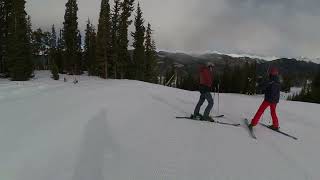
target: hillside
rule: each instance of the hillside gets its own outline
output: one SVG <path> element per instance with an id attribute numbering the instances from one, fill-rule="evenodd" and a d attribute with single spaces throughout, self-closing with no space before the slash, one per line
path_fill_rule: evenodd
<path id="1" fill-rule="evenodd" d="M 228 55 L 219 53 L 209 53 L 197 55 L 192 55 L 181 53 L 175 53 L 160 51 L 158 54 L 158 58 L 160 62 L 161 66 L 160 70 L 163 75 L 167 69 L 170 68 L 172 63 L 180 65 L 179 69 L 187 73 L 195 73 L 198 69 L 199 64 L 206 64 L 207 62 L 211 62 L 215 63 L 217 71 L 221 73 L 225 65 L 228 64 L 232 67 L 237 66 L 241 66 L 248 62 L 250 63 L 257 62 L 257 75 L 264 75 L 269 67 L 272 65 L 279 67 L 281 73 L 286 75 L 290 75 L 296 78 L 309 78 L 315 75 L 320 68 L 320 64 L 315 63 L 310 61 L 306 61 L 294 59 L 284 58 L 275 59 L 270 61 L 267 61 L 263 59 L 252 58 L 256 56 L 244 57 L 232 55 Z"/>

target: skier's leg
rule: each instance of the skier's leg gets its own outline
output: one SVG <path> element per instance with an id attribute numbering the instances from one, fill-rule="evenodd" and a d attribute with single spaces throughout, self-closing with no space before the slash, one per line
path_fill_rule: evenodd
<path id="1" fill-rule="evenodd" d="M 279 124 L 277 115 L 276 110 L 276 108 L 277 104 L 273 103 L 270 105 L 272 119 L 273 123 L 273 127 L 275 128 L 279 128 Z"/>
<path id="2" fill-rule="evenodd" d="M 205 97 L 203 93 L 201 93 L 200 98 L 196 106 L 194 111 L 194 115 L 198 115 L 201 107 L 203 104 L 205 100 Z"/>
<path id="3" fill-rule="evenodd" d="M 204 117 L 209 117 L 210 111 L 212 110 L 214 103 L 212 96 L 210 92 L 206 92 L 208 93 L 205 93 L 205 98 L 208 102 L 208 106 L 206 108 L 204 113 Z"/>
<path id="4" fill-rule="evenodd" d="M 251 124 L 252 126 L 256 126 L 258 123 L 261 117 L 265 110 L 265 109 L 271 104 L 266 101 L 264 101 L 259 108 L 254 117 L 252 120 Z"/>

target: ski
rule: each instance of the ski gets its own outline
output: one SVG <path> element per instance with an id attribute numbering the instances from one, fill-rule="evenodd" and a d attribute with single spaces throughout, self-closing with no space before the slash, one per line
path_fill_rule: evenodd
<path id="1" fill-rule="evenodd" d="M 237 127 L 241 125 L 242 124 L 234 123 L 229 123 L 218 121 L 206 121 L 204 119 L 203 122 L 208 122 L 224 125 L 234 126 Z M 175 117 L 178 119 L 188 119 L 198 121 L 202 121 L 202 120 L 195 119 L 188 117 Z"/>
<path id="2" fill-rule="evenodd" d="M 253 128 L 250 128 L 249 125 L 249 120 L 248 119 L 244 119 L 245 124 L 247 129 L 248 129 L 250 134 L 252 138 L 257 139 L 257 138 L 253 130 Z"/>
<path id="3" fill-rule="evenodd" d="M 295 140 L 297 140 L 299 139 L 291 135 L 280 130 L 275 130 L 268 126 L 268 125 L 261 123 L 260 122 L 261 125 L 269 129 L 284 135 Z"/>
<path id="4" fill-rule="evenodd" d="M 217 116 L 212 116 L 215 118 L 222 118 L 226 115 L 215 115 Z"/>

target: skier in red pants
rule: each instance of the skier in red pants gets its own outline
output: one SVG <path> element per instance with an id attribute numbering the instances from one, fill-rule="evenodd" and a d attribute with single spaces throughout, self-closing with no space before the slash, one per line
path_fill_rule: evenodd
<path id="1" fill-rule="evenodd" d="M 248 128 L 252 128 L 256 126 L 265 110 L 270 106 L 271 113 L 273 125 L 270 126 L 272 129 L 277 130 L 279 129 L 279 124 L 277 115 L 276 110 L 277 104 L 279 103 L 280 95 L 280 86 L 279 75 L 278 77 L 279 72 L 277 68 L 274 67 L 270 69 L 269 74 L 269 80 L 260 87 L 263 91 L 264 89 L 265 97 L 265 98 L 251 122 L 251 123 Z"/>

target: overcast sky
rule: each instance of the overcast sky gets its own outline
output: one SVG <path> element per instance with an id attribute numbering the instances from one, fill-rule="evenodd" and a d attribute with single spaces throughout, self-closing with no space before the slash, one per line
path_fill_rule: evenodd
<path id="1" fill-rule="evenodd" d="M 174 51 L 196 52 L 213 51 L 219 51 L 227 53 L 247 53 L 270 56 L 282 56 L 293 57 L 297 56 L 316 57 L 320 57 L 320 0 L 140 0 L 146 22 L 150 22 L 155 30 L 155 37 L 158 49 Z M 31 15 L 34 28 L 40 27 L 47 28 L 52 24 L 60 27 L 63 21 L 66 0 L 27 0 L 27 11 Z M 79 10 L 78 14 L 79 18 L 79 27 L 82 31 L 85 26 L 85 21 L 89 18 L 96 24 L 99 12 L 100 0 L 78 0 Z"/>

